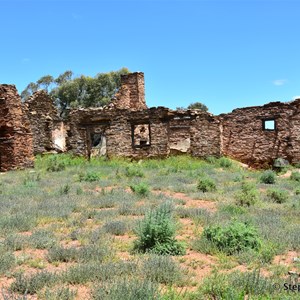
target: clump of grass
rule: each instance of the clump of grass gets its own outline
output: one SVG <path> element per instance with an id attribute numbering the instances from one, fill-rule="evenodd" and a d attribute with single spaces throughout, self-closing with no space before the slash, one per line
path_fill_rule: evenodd
<path id="1" fill-rule="evenodd" d="M 143 299 L 152 300 L 157 300 L 162 299 L 160 295 L 159 290 L 158 284 L 152 282 L 147 280 L 142 280 L 122 278 L 117 280 L 106 282 L 100 284 L 95 287 L 92 293 L 92 299 L 97 300 L 112 300 L 110 299 L 119 300 L 145 300 Z"/>
<path id="2" fill-rule="evenodd" d="M 205 177 L 199 179 L 197 185 L 197 189 L 205 193 L 206 192 L 211 192 L 216 191 L 216 185 L 213 179 L 210 178 L 206 176 L 203 176 Z"/>
<path id="3" fill-rule="evenodd" d="M 276 181 L 276 173 L 274 171 L 270 170 L 267 170 L 263 172 L 260 177 L 260 182 L 266 184 L 274 184 Z"/>
<path id="4" fill-rule="evenodd" d="M 28 239 L 26 236 L 19 234 L 9 234 L 5 239 L 3 244 L 6 249 L 14 251 L 22 250 L 28 246 Z"/>
<path id="5" fill-rule="evenodd" d="M 7 252 L 2 249 L 1 251 L 0 249 L 0 275 L 2 275 L 9 270 L 14 266 L 15 266 L 16 262 L 15 256 L 11 252 Z"/>
<path id="6" fill-rule="evenodd" d="M 221 157 L 219 160 L 219 163 L 221 167 L 226 168 L 230 168 L 232 165 L 232 161 L 229 159 L 225 157 Z"/>
<path id="7" fill-rule="evenodd" d="M 276 203 L 281 203 L 279 204 L 286 202 L 288 200 L 289 196 L 288 192 L 286 191 L 281 190 L 277 189 L 269 189 L 267 192 L 267 197 L 272 201 Z"/>
<path id="8" fill-rule="evenodd" d="M 30 245 L 37 249 L 48 249 L 55 245 L 56 244 L 56 240 L 54 235 L 53 233 L 43 229 L 41 229 L 32 233 L 32 234 L 29 239 L 29 241 Z"/>
<path id="9" fill-rule="evenodd" d="M 139 226 L 136 231 L 138 238 L 134 244 L 134 250 L 140 252 L 150 252 L 158 254 L 183 255 L 185 251 L 183 244 L 179 242 L 175 239 L 176 225 L 172 216 L 172 212 L 171 207 L 169 203 L 165 203 L 156 209 L 146 214 L 145 218 L 140 222 L 139 221 Z"/>
<path id="10" fill-rule="evenodd" d="M 145 260 L 142 267 L 144 271 L 146 278 L 154 282 L 165 284 L 171 284 L 178 283 L 181 279 L 181 270 L 179 265 L 170 256 L 162 255 L 152 255 L 146 260 Z"/>
<path id="11" fill-rule="evenodd" d="M 71 186 L 68 184 L 64 184 L 64 185 L 60 187 L 59 192 L 60 195 L 65 195 L 69 194 L 70 190 L 71 190 Z"/>
<path id="12" fill-rule="evenodd" d="M 77 294 L 77 290 L 73 290 L 68 287 L 59 287 L 54 290 L 47 288 L 43 292 L 39 293 L 39 297 L 46 300 L 75 300 Z"/>
<path id="13" fill-rule="evenodd" d="M 47 286 L 49 286 L 48 287 L 53 285 L 58 281 L 59 277 L 57 274 L 48 272 L 46 271 L 41 271 L 43 272 L 36 273 L 32 275 L 27 276 L 21 273 L 18 273 L 14 282 L 11 284 L 10 289 L 15 292 L 17 292 L 23 294 L 27 293 L 30 294 L 35 294 L 40 290 Z"/>
<path id="14" fill-rule="evenodd" d="M 259 199 L 259 194 L 254 184 L 247 182 L 243 182 L 241 186 L 241 189 L 235 194 L 236 204 L 240 206 L 250 206 L 255 204 Z"/>
<path id="15" fill-rule="evenodd" d="M 300 182 L 300 172 L 293 171 L 291 174 L 290 179 L 295 181 Z"/>
<path id="16" fill-rule="evenodd" d="M 126 233 L 127 229 L 127 224 L 125 222 L 121 221 L 109 221 L 111 222 L 107 222 L 103 227 L 105 231 L 111 234 L 116 235 L 124 235 Z"/>
<path id="17" fill-rule="evenodd" d="M 140 196 L 146 196 L 148 195 L 150 191 L 149 192 L 149 187 L 146 183 L 142 182 L 141 182 L 137 184 L 132 184 L 130 187 L 133 192 Z"/>

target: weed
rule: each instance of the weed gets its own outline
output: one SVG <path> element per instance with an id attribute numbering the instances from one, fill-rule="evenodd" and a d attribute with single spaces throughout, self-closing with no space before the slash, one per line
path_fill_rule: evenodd
<path id="1" fill-rule="evenodd" d="M 232 161 L 229 159 L 225 157 L 221 157 L 219 160 L 219 163 L 221 167 L 226 168 L 230 168 L 232 165 Z"/>
<path id="2" fill-rule="evenodd" d="M 67 184 L 63 185 L 61 188 L 60 186 L 59 194 L 61 195 L 65 195 L 69 194 L 71 188 L 69 184 Z"/>
<path id="3" fill-rule="evenodd" d="M 237 205 L 244 206 L 250 206 L 255 204 L 259 199 L 259 195 L 257 190 L 254 185 L 248 182 L 243 182 L 241 186 L 241 187 L 240 191 L 235 194 L 236 202 Z"/>
<path id="4" fill-rule="evenodd" d="M 288 192 L 286 191 L 281 190 L 277 189 L 269 189 L 267 192 L 267 197 L 272 201 L 276 203 L 283 203 L 287 201 L 289 197 Z"/>
<path id="5" fill-rule="evenodd" d="M 160 254 L 181 255 L 185 252 L 182 244 L 175 239 L 176 225 L 172 217 L 172 211 L 171 207 L 169 203 L 165 203 L 157 209 L 146 214 L 145 218 L 140 222 L 139 221 L 139 226 L 136 230 L 138 237 L 134 244 L 134 250 L 142 252 L 150 251 L 154 253 Z"/>
<path id="6" fill-rule="evenodd" d="M 141 183 L 131 185 L 130 187 L 132 191 L 138 195 L 143 197 L 148 195 L 149 193 L 149 187 L 146 183 L 140 182 Z"/>
<path id="7" fill-rule="evenodd" d="M 100 177 L 101 176 L 97 173 L 93 171 L 89 171 L 91 172 L 88 172 L 84 174 L 85 173 L 80 173 L 79 176 L 79 181 L 92 182 L 99 181 Z"/>
<path id="8" fill-rule="evenodd" d="M 54 290 L 50 290 L 49 288 L 46 288 L 44 292 L 40 293 L 40 295 L 39 295 L 42 299 L 49 300 L 75 300 L 77 293 L 77 291 L 76 290 L 72 290 L 68 287 L 61 287 Z"/>
<path id="9" fill-rule="evenodd" d="M 197 189 L 205 193 L 206 192 L 212 192 L 216 190 L 216 185 L 212 178 L 207 177 L 203 177 L 198 180 Z"/>
<path id="10" fill-rule="evenodd" d="M 266 184 L 274 184 L 276 180 L 276 173 L 274 171 L 270 170 L 267 170 L 263 172 L 260 177 L 260 182 Z"/>

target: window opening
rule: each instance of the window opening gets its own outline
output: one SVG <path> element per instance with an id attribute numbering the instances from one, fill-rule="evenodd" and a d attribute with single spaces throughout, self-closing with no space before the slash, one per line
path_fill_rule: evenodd
<path id="1" fill-rule="evenodd" d="M 137 125 L 133 125 L 133 146 L 136 147 L 141 147 L 150 146 L 150 124 L 139 124 Z"/>
<path id="2" fill-rule="evenodd" d="M 273 131 L 277 128 L 276 127 L 275 119 L 270 119 L 266 120 L 263 120 L 263 130 L 272 131 Z"/>

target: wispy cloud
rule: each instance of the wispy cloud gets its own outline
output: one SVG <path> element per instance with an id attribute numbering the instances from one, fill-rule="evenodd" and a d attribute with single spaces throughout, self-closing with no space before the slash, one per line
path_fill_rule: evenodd
<path id="1" fill-rule="evenodd" d="M 292 100 L 293 98 L 293 100 L 300 99 L 300 95 L 298 96 L 293 96 Z"/>
<path id="2" fill-rule="evenodd" d="M 30 61 L 30 59 L 28 58 L 23 58 L 22 61 L 22 63 L 29 63 Z"/>
<path id="3" fill-rule="evenodd" d="M 287 80 L 285 79 L 276 79 L 278 80 L 274 80 L 273 83 L 275 86 L 281 86 L 287 83 Z"/>

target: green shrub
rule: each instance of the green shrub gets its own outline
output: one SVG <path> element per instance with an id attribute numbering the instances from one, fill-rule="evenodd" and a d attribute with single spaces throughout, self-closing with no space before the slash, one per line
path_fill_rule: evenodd
<path id="1" fill-rule="evenodd" d="M 291 173 L 290 179 L 295 181 L 300 182 L 300 172 L 295 172 L 295 171 Z"/>
<path id="2" fill-rule="evenodd" d="M 254 184 L 247 182 L 243 182 L 241 186 L 241 189 L 235 194 L 236 204 L 242 206 L 250 206 L 256 203 L 259 199 L 259 194 Z"/>
<path id="3" fill-rule="evenodd" d="M 183 245 L 175 239 L 176 227 L 172 215 L 171 207 L 169 203 L 165 203 L 157 209 L 146 214 L 145 218 L 140 222 L 137 230 L 136 230 L 138 237 L 134 244 L 134 250 L 141 252 L 151 252 L 159 254 L 181 255 L 185 252 Z"/>
<path id="4" fill-rule="evenodd" d="M 53 156 L 49 156 L 46 161 L 46 169 L 47 171 L 56 172 L 64 170 L 66 167 L 66 165 L 63 159 L 62 161 L 58 156 L 54 155 Z"/>
<path id="5" fill-rule="evenodd" d="M 137 167 L 131 166 L 127 166 L 125 170 L 125 175 L 128 177 L 144 177 L 144 172 L 143 174 L 142 170 Z"/>
<path id="6" fill-rule="evenodd" d="M 266 184 L 274 184 L 276 180 L 276 173 L 271 170 L 267 170 L 263 172 L 260 177 L 260 182 Z"/>
<path id="7" fill-rule="evenodd" d="M 269 189 L 267 192 L 267 194 L 268 198 L 272 200 L 273 202 L 278 203 L 283 203 L 287 201 L 289 197 L 289 195 L 287 191 L 280 190 L 276 189 Z"/>
<path id="8" fill-rule="evenodd" d="M 91 171 L 90 172 L 84 173 L 80 173 L 79 176 L 79 181 L 92 182 L 99 181 L 100 177 L 100 176 L 97 172 Z"/>
<path id="9" fill-rule="evenodd" d="M 212 192 L 216 190 L 216 185 L 214 181 L 211 178 L 207 177 L 203 177 L 198 180 L 197 189 L 203 192 Z"/>
<path id="10" fill-rule="evenodd" d="M 130 186 L 130 187 L 132 191 L 140 196 L 147 196 L 149 193 L 149 187 L 146 183 L 140 182 L 142 183 L 136 184 L 134 186 L 134 184 Z"/>
<path id="11" fill-rule="evenodd" d="M 228 168 L 232 166 L 232 161 L 229 159 L 225 157 L 221 157 L 219 160 L 219 162 L 220 166 L 224 168 Z"/>
<path id="12" fill-rule="evenodd" d="M 61 195 L 65 195 L 69 194 L 71 188 L 69 184 L 67 184 L 63 185 L 61 188 L 60 186 L 59 194 Z"/>
<path id="13" fill-rule="evenodd" d="M 228 225 L 224 227 L 218 226 L 209 226 L 205 228 L 202 235 L 208 241 L 215 245 L 217 249 L 226 253 L 230 255 L 249 249 L 253 249 L 257 250 L 261 247 L 261 242 L 257 232 L 255 228 L 249 225 L 235 221 Z"/>
<path id="14" fill-rule="evenodd" d="M 33 233 L 30 237 L 29 240 L 30 245 L 35 248 L 38 249 L 46 249 L 50 248 L 55 245 L 56 241 L 54 234 L 52 232 L 41 229 L 34 232 Z"/>

